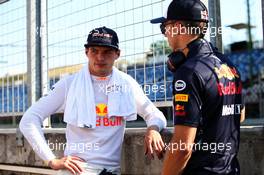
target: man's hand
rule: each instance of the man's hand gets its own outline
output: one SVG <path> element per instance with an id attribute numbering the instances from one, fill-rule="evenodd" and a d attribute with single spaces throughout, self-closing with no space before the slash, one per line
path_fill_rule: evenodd
<path id="1" fill-rule="evenodd" d="M 84 171 L 80 165 L 81 162 L 84 162 L 84 160 L 76 156 L 68 156 L 58 159 L 54 159 L 50 161 L 49 160 L 48 166 L 55 170 L 66 169 L 70 171 L 71 173 L 76 174 L 80 174 Z"/>
<path id="2" fill-rule="evenodd" d="M 159 130 L 157 126 L 149 126 L 145 135 L 144 145 L 145 147 L 145 155 L 149 155 L 148 156 L 150 159 L 154 159 L 154 150 L 157 155 L 159 159 L 163 158 L 163 150 L 164 146 L 165 146 L 163 141 L 159 132 Z"/>
<path id="3" fill-rule="evenodd" d="M 244 122 L 245 118 L 245 107 L 241 110 L 240 123 Z"/>

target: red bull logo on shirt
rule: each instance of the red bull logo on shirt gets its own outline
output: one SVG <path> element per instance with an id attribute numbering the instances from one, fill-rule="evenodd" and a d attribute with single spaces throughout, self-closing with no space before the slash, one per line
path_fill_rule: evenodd
<path id="1" fill-rule="evenodd" d="M 108 118 L 108 109 L 106 104 L 97 104 L 96 107 L 96 111 L 97 117 L 96 122 L 96 126 L 121 126 L 123 122 L 123 117 L 117 116 L 113 116 L 115 117 Z"/>
<path id="2" fill-rule="evenodd" d="M 97 116 L 102 116 L 100 117 L 106 116 L 108 112 L 107 107 L 107 105 L 105 104 L 97 104 L 96 107 L 96 112 Z"/>
<path id="3" fill-rule="evenodd" d="M 236 69 L 235 68 L 231 68 L 225 64 L 223 64 L 218 68 L 215 67 L 215 72 L 216 72 L 219 79 L 226 78 L 230 80 L 232 80 L 236 78 L 239 78 L 239 76 Z"/>

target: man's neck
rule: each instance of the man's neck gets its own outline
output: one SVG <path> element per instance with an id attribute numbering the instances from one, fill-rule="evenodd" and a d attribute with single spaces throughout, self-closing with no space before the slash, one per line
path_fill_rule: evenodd
<path id="1" fill-rule="evenodd" d="M 180 50 L 185 54 L 183 55 L 187 56 L 189 52 L 188 44 L 192 42 L 193 42 L 193 41 L 198 39 L 198 37 L 185 37 L 182 42 L 182 43 L 181 47 L 180 47 L 176 49 L 174 49 L 174 51 L 178 51 Z"/>

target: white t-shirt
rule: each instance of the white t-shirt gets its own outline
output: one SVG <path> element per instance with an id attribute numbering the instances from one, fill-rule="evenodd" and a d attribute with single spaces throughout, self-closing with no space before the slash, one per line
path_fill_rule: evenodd
<path id="1" fill-rule="evenodd" d="M 105 167 L 116 167 L 120 166 L 121 148 L 124 136 L 126 121 L 121 117 L 115 117 L 107 118 L 107 97 L 106 93 L 102 87 L 107 86 L 110 76 L 106 77 L 98 77 L 92 76 L 92 81 L 95 97 L 95 105 L 97 117 L 96 124 L 96 128 L 82 128 L 67 124 L 66 131 L 66 137 L 67 143 L 64 152 L 65 155 L 72 155 L 77 156 L 83 159 L 88 163 L 92 165 L 97 165 Z M 24 114 L 19 126 L 22 132 L 38 155 L 44 160 L 51 160 L 55 158 L 55 156 L 50 148 L 45 139 L 41 127 L 42 121 L 50 115 L 60 111 L 64 111 L 68 91 L 75 74 L 62 79 L 55 84 L 53 90 L 49 92 L 47 96 L 42 97 L 39 101 L 33 104 Z M 156 125 L 161 129 L 166 127 L 166 120 L 164 116 L 146 96 L 136 81 L 127 74 L 127 78 L 128 78 L 133 91 L 134 91 L 138 114 L 146 121 L 147 126 Z M 59 143 L 57 143 L 57 147 L 53 147 L 61 150 L 61 147 L 58 148 Z"/>

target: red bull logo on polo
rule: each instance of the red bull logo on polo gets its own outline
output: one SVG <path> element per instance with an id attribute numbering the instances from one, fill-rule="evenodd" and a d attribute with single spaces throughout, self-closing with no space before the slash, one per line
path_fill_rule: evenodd
<path id="1" fill-rule="evenodd" d="M 239 76 L 236 69 L 235 68 L 231 68 L 225 64 L 222 64 L 219 68 L 215 68 L 215 72 L 216 72 L 219 79 L 226 78 L 230 80 L 232 80 L 236 78 L 239 78 Z"/>

